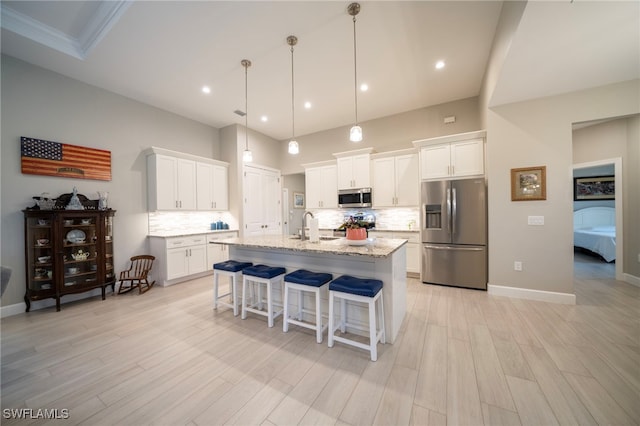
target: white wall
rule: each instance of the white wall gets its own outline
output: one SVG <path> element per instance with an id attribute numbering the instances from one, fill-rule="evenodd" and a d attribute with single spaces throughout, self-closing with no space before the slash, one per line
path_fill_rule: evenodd
<path id="1" fill-rule="evenodd" d="M 21 303 L 25 290 L 23 209 L 33 205 L 31 197 L 47 191 L 53 196 L 71 192 L 75 185 L 79 192 L 91 198 L 97 198 L 96 190 L 109 191 L 109 206 L 116 210 L 114 236 L 116 270 L 121 270 L 131 255 L 148 252 L 147 224 L 146 162 L 141 152 L 152 145 L 219 160 L 220 145 L 217 129 L 181 117 L 2 55 L 2 62 L 1 203 L 0 263 L 14 270 L 10 283 L 2 298 L 2 306 Z M 110 150 L 112 155 L 112 180 L 108 182 L 21 174 L 20 169 L 20 135 L 83 146 Z"/>
<path id="2" fill-rule="evenodd" d="M 640 113 L 640 79 L 567 94 L 490 108 L 487 112 L 487 170 L 489 190 L 489 285 L 573 294 L 572 175 L 573 160 L 572 139 L 572 123 Z M 540 165 L 547 166 L 547 201 L 511 202 L 510 197 L 510 168 Z M 527 226 L 527 215 L 545 216 L 545 226 Z M 523 261 L 523 272 L 517 272 L 512 269 L 514 260 Z M 633 185 L 633 182 L 625 181 L 624 186 Z"/>

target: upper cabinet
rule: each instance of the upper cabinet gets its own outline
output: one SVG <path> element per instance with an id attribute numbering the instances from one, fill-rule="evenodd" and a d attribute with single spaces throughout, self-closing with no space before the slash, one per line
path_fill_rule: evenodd
<path id="1" fill-rule="evenodd" d="M 337 167 L 334 161 L 321 165 L 318 163 L 314 165 L 311 164 L 305 165 L 305 187 L 306 203 L 305 207 L 308 209 L 327 208 L 337 208 Z"/>
<path id="2" fill-rule="evenodd" d="M 373 208 L 386 207 L 409 207 L 418 205 L 419 178 L 418 167 L 418 155 L 414 152 L 400 154 L 400 152 L 388 153 L 377 155 L 372 160 Z"/>
<path id="3" fill-rule="evenodd" d="M 196 167 L 196 179 L 197 197 L 196 204 L 198 210 L 228 210 L 228 169 L 226 166 L 197 162 Z"/>
<path id="4" fill-rule="evenodd" d="M 333 154 L 337 159 L 337 180 L 338 190 L 344 189 L 361 188 L 371 187 L 370 170 L 370 155 L 374 150 L 371 148 L 353 151 Z"/>
<path id="5" fill-rule="evenodd" d="M 149 211 L 166 210 L 228 210 L 228 164 L 220 161 L 185 154 L 154 147 L 149 150 L 147 157 L 147 170 Z"/>
<path id="6" fill-rule="evenodd" d="M 463 177 L 484 175 L 484 140 L 486 132 L 480 131 L 423 140 L 413 142 L 415 146 L 420 147 L 420 179 L 424 180 Z"/>

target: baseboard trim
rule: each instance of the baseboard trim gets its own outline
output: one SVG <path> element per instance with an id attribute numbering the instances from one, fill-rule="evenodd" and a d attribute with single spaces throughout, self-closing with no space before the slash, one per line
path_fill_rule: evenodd
<path id="1" fill-rule="evenodd" d="M 489 294 L 497 296 L 502 296 L 525 299 L 548 302 L 563 304 L 569 304 L 576 305 L 576 298 L 575 294 L 544 291 L 493 285 L 489 284 L 487 289 Z"/>
<path id="2" fill-rule="evenodd" d="M 625 282 L 635 286 L 640 287 L 640 277 L 637 277 L 633 275 L 626 273 L 623 274 L 624 280 Z"/>
<path id="3" fill-rule="evenodd" d="M 61 298 L 61 309 L 64 309 L 64 304 L 70 302 L 89 298 L 99 296 L 101 296 L 101 289 L 95 289 L 83 293 L 66 295 Z M 26 313 L 26 306 L 24 302 L 16 304 L 10 305 L 0 307 L 0 318 Z M 34 311 L 52 307 L 55 307 L 55 299 L 43 299 L 45 300 L 32 301 L 30 311 Z M 107 287 L 106 294 L 112 294 L 109 287 Z"/>

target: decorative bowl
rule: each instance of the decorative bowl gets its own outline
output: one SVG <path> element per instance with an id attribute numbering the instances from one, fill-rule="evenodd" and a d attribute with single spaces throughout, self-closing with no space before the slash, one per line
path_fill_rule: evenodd
<path id="1" fill-rule="evenodd" d="M 91 219 L 82 219 L 81 222 L 81 224 L 86 225 L 91 224 Z"/>
<path id="2" fill-rule="evenodd" d="M 37 244 L 41 246 L 46 245 L 50 242 L 49 241 L 48 239 L 38 239 L 37 242 Z"/>
<path id="3" fill-rule="evenodd" d="M 79 272 L 79 268 L 77 267 L 71 267 L 67 269 L 67 272 L 70 274 L 75 274 Z"/>
<path id="4" fill-rule="evenodd" d="M 49 221 L 44 219 L 38 219 L 38 222 L 37 220 L 38 225 L 44 226 L 49 224 Z"/>
<path id="5" fill-rule="evenodd" d="M 73 225 L 74 221 L 71 219 L 67 220 L 63 220 L 65 221 L 63 222 L 65 226 L 68 226 Z"/>
<path id="6" fill-rule="evenodd" d="M 41 263 L 45 263 L 49 261 L 51 258 L 51 256 L 41 256 L 43 257 L 38 257 L 38 261 Z"/>

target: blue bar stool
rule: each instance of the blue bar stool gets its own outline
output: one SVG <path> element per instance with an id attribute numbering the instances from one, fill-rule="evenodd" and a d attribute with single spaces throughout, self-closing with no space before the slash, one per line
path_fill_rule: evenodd
<path id="1" fill-rule="evenodd" d="M 321 343 L 323 331 L 327 328 L 326 323 L 323 327 L 322 319 L 320 291 L 324 292 L 327 288 L 327 283 L 333 279 L 332 275 L 328 273 L 317 273 L 302 269 L 285 275 L 284 280 L 285 287 L 284 294 L 283 332 L 287 332 L 289 324 L 293 324 L 316 331 L 316 337 L 317 343 Z M 290 318 L 289 311 L 289 290 L 298 290 L 298 312 L 293 314 Z M 315 294 L 315 312 L 304 308 L 304 292 Z M 303 314 L 315 314 L 315 323 L 304 322 Z"/>
<path id="2" fill-rule="evenodd" d="M 274 313 L 273 304 L 273 286 L 280 283 L 281 296 L 284 292 L 284 283 L 283 279 L 286 272 L 285 267 L 273 267 L 265 265 L 253 265 L 242 270 L 243 278 L 242 311 L 241 319 L 246 319 L 247 312 L 251 312 L 268 317 L 268 326 L 273 328 L 274 319 L 283 313 L 282 309 Z M 255 294 L 252 290 L 252 300 L 247 300 L 247 287 L 251 285 L 258 285 L 258 292 L 257 300 Z M 267 311 L 263 311 L 263 303 L 262 288 L 261 284 L 266 285 L 267 295 Z"/>
<path id="3" fill-rule="evenodd" d="M 238 302 L 237 284 L 242 274 L 242 270 L 247 267 L 252 266 L 252 262 L 242 262 L 231 260 L 213 264 L 214 276 L 214 286 L 213 295 L 214 309 L 218 310 L 218 305 L 223 305 L 233 309 L 234 316 L 238 316 Z M 229 291 L 224 294 L 219 294 L 219 276 L 226 276 L 230 278 L 230 284 Z M 230 303 L 219 299 L 230 296 Z"/>
<path id="4" fill-rule="evenodd" d="M 377 342 L 385 343 L 384 307 L 382 290 L 383 282 L 379 280 L 353 277 L 348 275 L 343 275 L 329 283 L 329 316 L 328 347 L 333 347 L 335 341 L 343 343 L 370 351 L 371 361 L 377 361 Z M 346 333 L 346 327 L 363 330 L 363 328 L 347 322 L 346 300 L 367 304 L 369 321 L 369 345 L 343 337 L 334 335 L 336 330 L 340 329 L 342 333 Z M 340 300 L 340 321 L 335 325 L 334 312 L 334 305 L 335 299 Z M 379 301 L 379 307 L 376 312 L 376 301 Z M 376 322 L 376 313 L 379 315 Z"/>

